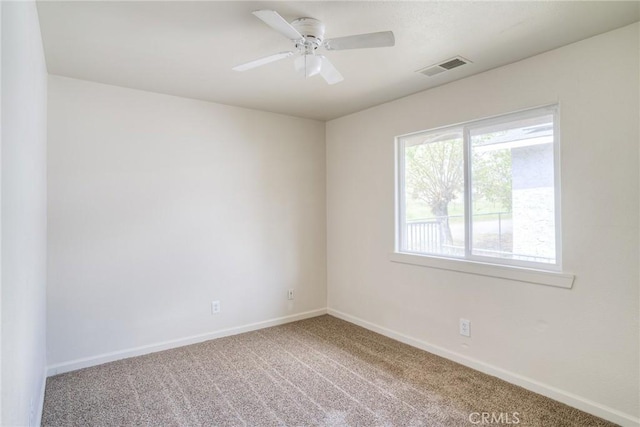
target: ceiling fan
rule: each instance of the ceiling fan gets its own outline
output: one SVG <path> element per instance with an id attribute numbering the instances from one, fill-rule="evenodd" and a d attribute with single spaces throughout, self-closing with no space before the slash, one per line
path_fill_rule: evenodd
<path id="1" fill-rule="evenodd" d="M 308 77 L 320 74 L 328 84 L 334 84 L 343 80 L 342 76 L 326 56 L 317 53 L 318 48 L 323 48 L 327 50 L 338 50 L 395 46 L 395 39 L 392 31 L 371 33 L 328 39 L 324 39 L 325 25 L 317 19 L 305 17 L 297 19 L 290 23 L 274 10 L 259 10 L 252 13 L 273 29 L 291 40 L 294 44 L 294 50 L 281 52 L 264 57 L 233 67 L 234 71 L 245 71 L 298 54 L 294 62 L 295 69 Z"/>

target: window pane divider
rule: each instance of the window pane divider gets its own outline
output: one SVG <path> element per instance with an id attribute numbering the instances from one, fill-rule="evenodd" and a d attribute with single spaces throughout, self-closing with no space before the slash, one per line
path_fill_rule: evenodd
<path id="1" fill-rule="evenodd" d="M 470 158 L 471 154 L 470 133 L 469 129 L 466 125 L 463 129 L 463 148 L 464 186 L 465 209 L 464 210 L 465 234 L 465 258 L 469 258 L 472 256 L 471 243 L 472 239 L 471 238 L 473 231 L 473 227 L 471 219 L 472 211 L 471 177 Z"/>

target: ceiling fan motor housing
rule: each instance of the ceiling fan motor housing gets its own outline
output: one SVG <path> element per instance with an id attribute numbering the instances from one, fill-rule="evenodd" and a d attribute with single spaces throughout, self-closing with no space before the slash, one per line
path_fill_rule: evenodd
<path id="1" fill-rule="evenodd" d="M 297 47 L 303 47 L 309 53 L 322 45 L 322 41 L 324 40 L 325 26 L 321 21 L 313 18 L 304 17 L 294 20 L 291 24 L 304 38 L 303 42 L 297 45 Z"/>
<path id="2" fill-rule="evenodd" d="M 335 84 L 343 80 L 342 76 L 327 57 L 315 53 L 320 46 L 327 50 L 336 50 L 381 47 L 394 46 L 395 40 L 391 31 L 355 35 L 325 40 L 325 25 L 320 21 L 314 18 L 304 17 L 289 22 L 274 10 L 265 9 L 251 12 L 260 20 L 295 44 L 295 50 L 281 52 L 264 57 L 233 67 L 235 71 L 245 71 L 286 58 L 296 55 L 294 62 L 295 69 L 304 73 L 307 78 L 319 73 L 328 84 Z"/>

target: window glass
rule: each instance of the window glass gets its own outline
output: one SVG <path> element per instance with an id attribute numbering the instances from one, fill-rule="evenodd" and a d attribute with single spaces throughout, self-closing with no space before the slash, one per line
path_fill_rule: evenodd
<path id="1" fill-rule="evenodd" d="M 406 218 L 404 225 L 404 250 L 412 252 L 460 256 L 464 256 L 465 229 L 464 220 L 464 151 L 462 131 L 454 129 L 448 131 L 422 134 L 404 139 L 404 162 L 405 166 L 404 183 L 404 194 Z"/>
<path id="2" fill-rule="evenodd" d="M 553 115 L 514 120 L 496 125 L 480 127 L 470 130 L 471 152 L 471 194 L 472 198 L 471 245 L 473 255 L 550 263 L 555 263 L 554 154 L 553 145 L 554 137 Z"/>

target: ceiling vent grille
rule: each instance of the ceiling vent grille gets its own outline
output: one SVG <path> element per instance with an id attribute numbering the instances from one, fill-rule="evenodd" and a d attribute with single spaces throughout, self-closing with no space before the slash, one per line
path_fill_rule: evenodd
<path id="1" fill-rule="evenodd" d="M 452 58 L 447 60 L 441 63 L 424 68 L 417 71 L 416 72 L 426 75 L 426 76 L 431 77 L 449 70 L 471 63 L 472 62 L 468 60 L 459 56 Z"/>

